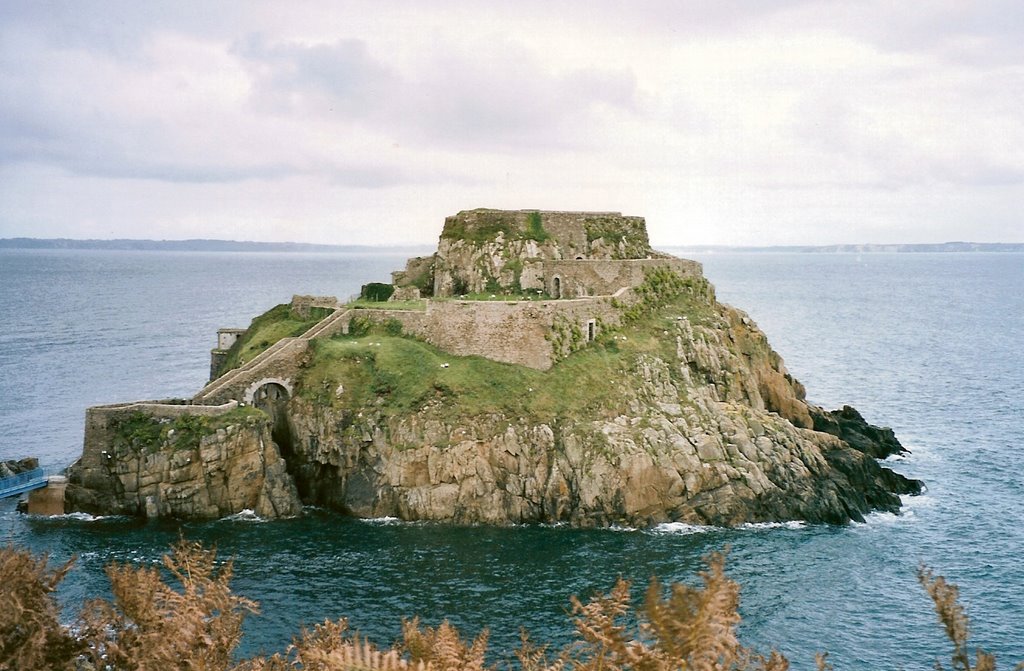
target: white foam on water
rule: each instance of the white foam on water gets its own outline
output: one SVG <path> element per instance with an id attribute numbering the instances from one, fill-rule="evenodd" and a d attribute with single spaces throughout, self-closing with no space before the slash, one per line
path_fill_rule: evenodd
<path id="1" fill-rule="evenodd" d="M 689 524 L 680 522 L 665 523 L 655 526 L 651 531 L 657 533 L 676 534 L 685 535 L 729 531 L 729 530 L 756 531 L 776 529 L 799 530 L 804 529 L 808 526 L 806 522 L 801 520 L 792 520 L 794 521 L 745 523 L 730 528 L 721 526 Z"/>
<path id="2" fill-rule="evenodd" d="M 747 523 L 741 524 L 736 528 L 747 530 L 780 529 L 784 529 L 797 530 L 807 528 L 807 522 L 800 520 L 793 520 L 784 522 L 769 522 Z"/>
<path id="3" fill-rule="evenodd" d="M 865 522 L 851 522 L 852 526 L 863 528 L 873 528 L 886 527 L 898 524 L 907 524 L 917 522 L 917 515 L 913 508 L 902 507 L 900 514 L 883 511 L 875 511 L 865 515 Z"/>
<path id="4" fill-rule="evenodd" d="M 385 517 L 371 518 L 359 518 L 359 521 L 364 523 L 378 525 L 396 525 L 407 524 L 398 518 L 391 516 L 383 516 Z"/>
<path id="5" fill-rule="evenodd" d="M 58 515 L 31 515 L 33 519 L 54 520 L 69 520 L 85 522 L 93 522 L 105 520 L 122 518 L 126 516 L 114 515 L 100 515 L 96 516 L 82 512 L 74 512 Z"/>
<path id="6" fill-rule="evenodd" d="M 725 530 L 723 527 L 719 527 L 704 525 L 697 525 L 678 522 L 672 522 L 656 525 L 651 531 L 656 533 L 675 534 L 686 535 Z"/>
<path id="7" fill-rule="evenodd" d="M 258 523 L 267 522 L 268 520 L 259 516 L 251 509 L 244 509 L 235 514 L 222 518 L 222 521 L 241 522 L 249 522 Z"/>
<path id="8" fill-rule="evenodd" d="M 635 532 L 639 530 L 634 527 L 626 526 L 612 525 L 608 527 L 607 526 L 607 530 L 615 532 Z"/>
<path id="9" fill-rule="evenodd" d="M 925 492 L 918 495 L 900 495 L 901 507 L 909 510 L 927 508 L 933 507 L 936 503 L 936 499 Z"/>

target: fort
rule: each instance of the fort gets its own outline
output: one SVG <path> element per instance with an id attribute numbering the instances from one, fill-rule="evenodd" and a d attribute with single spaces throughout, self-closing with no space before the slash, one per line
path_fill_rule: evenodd
<path id="1" fill-rule="evenodd" d="M 251 402 L 253 382 L 272 377 L 287 379 L 312 339 L 349 333 L 353 321 L 400 325 L 402 334 L 416 337 L 459 356 L 476 355 L 546 371 L 559 359 L 596 338 L 601 328 L 615 327 L 635 299 L 633 292 L 653 269 L 664 268 L 684 278 L 701 279 L 701 264 L 653 251 L 650 247 L 643 218 L 623 216 L 619 213 L 553 212 L 531 210 L 509 211 L 478 209 L 447 217 L 436 254 L 408 260 L 405 270 L 392 273 L 394 291 L 386 303 L 341 304 L 334 296 L 293 296 L 290 307 L 295 314 L 308 315 L 313 307 L 332 311 L 330 315 L 301 337 L 279 341 L 272 350 L 244 367 L 247 373 L 217 381 L 229 351 L 244 333 L 245 329 L 219 329 L 218 346 L 211 353 L 211 384 L 194 397 L 200 403 L 222 403 L 232 399 Z"/>
<path id="2" fill-rule="evenodd" d="M 253 320 L 248 329 L 220 328 L 211 357 L 211 381 L 191 398 L 92 407 L 87 410 L 82 457 L 68 469 L 65 509 L 155 517 L 212 518 L 251 509 L 263 517 L 295 516 L 308 502 L 355 515 L 493 523 L 551 522 L 647 524 L 667 520 L 714 523 L 800 518 L 842 522 L 872 508 L 898 509 L 897 493 L 915 489 L 835 436 L 867 430 L 859 416 L 841 421 L 803 401 L 803 391 L 747 316 L 717 302 L 699 263 L 652 250 L 643 218 L 605 212 L 475 209 L 446 217 L 435 254 L 411 259 L 385 283 L 365 284 L 358 300 L 299 295 Z M 867 443 L 881 442 L 880 451 L 901 449 L 891 434 L 875 432 Z"/>

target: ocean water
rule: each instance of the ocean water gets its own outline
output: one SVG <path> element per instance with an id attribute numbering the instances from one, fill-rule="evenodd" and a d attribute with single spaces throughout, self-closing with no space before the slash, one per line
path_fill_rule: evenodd
<path id="1" fill-rule="evenodd" d="M 103 566 L 112 561 L 156 562 L 180 533 L 217 546 L 221 556 L 235 558 L 235 590 L 261 603 L 261 614 L 248 619 L 241 654 L 281 650 L 302 626 L 347 615 L 353 627 L 384 644 L 399 634 L 401 618 L 417 615 L 432 626 L 446 617 L 470 637 L 487 626 L 496 660 L 508 655 L 524 626 L 537 640 L 570 641 L 569 597 L 608 590 L 620 575 L 633 580 L 638 595 L 650 578 L 693 581 L 706 553 L 729 547 L 727 572 L 741 583 L 742 636 L 746 642 L 783 651 L 797 669 L 812 669 L 815 651 L 828 651 L 837 669 L 932 668 L 935 658 L 948 659 L 949 647 L 915 575 L 922 562 L 959 585 L 972 625 L 972 642 L 997 654 L 1002 669 L 1024 659 L 1024 370 L 1020 353 L 1024 324 L 1024 254 L 972 254 L 719 254 L 698 256 L 721 299 L 748 311 L 805 386 L 810 400 L 830 408 L 852 403 L 873 423 L 891 426 L 911 452 L 890 466 L 927 484 L 925 495 L 906 499 L 902 515 L 873 514 L 866 523 L 835 527 L 795 523 L 726 529 L 666 525 L 652 530 L 579 530 L 547 527 L 485 528 L 352 520 L 314 509 L 295 520 L 265 522 L 247 516 L 207 523 L 152 523 L 122 518 L 32 518 L 16 514 L 13 500 L 0 501 L 0 536 L 61 560 L 79 557 L 59 593 L 70 613 L 87 597 L 107 594 Z M 366 281 L 385 281 L 405 260 L 397 255 L 29 251 L 0 251 L 0 459 L 37 455 L 47 467 L 66 466 L 80 451 L 84 410 L 91 404 L 192 395 L 205 381 L 216 328 L 240 325 L 295 293 L 351 295 Z"/>

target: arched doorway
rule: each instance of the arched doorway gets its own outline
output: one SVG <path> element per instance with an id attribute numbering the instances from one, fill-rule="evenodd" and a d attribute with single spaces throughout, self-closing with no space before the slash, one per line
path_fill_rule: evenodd
<path id="1" fill-rule="evenodd" d="M 290 398 L 289 390 L 280 382 L 266 381 L 252 391 L 251 402 L 252 406 L 262 411 L 268 415 L 271 421 L 271 437 L 285 463 L 286 469 L 294 479 L 299 490 L 300 498 L 304 498 L 305 493 L 296 472 L 297 463 L 295 446 L 295 440 L 287 409 L 287 405 Z"/>
<path id="2" fill-rule="evenodd" d="M 552 281 L 552 297 L 556 299 L 561 298 L 561 279 L 559 276 L 555 276 Z"/>
<path id="3" fill-rule="evenodd" d="M 272 439 L 276 443 L 281 454 L 286 460 L 292 455 L 293 449 L 292 433 L 287 413 L 288 391 L 284 386 L 276 382 L 267 382 L 257 388 L 252 394 L 252 405 L 265 413 L 270 417 L 272 424 Z"/>
<path id="4" fill-rule="evenodd" d="M 289 392 L 283 385 L 276 382 L 267 382 L 260 386 L 253 392 L 252 403 L 256 407 L 269 413 L 270 409 L 287 402 L 289 398 Z"/>

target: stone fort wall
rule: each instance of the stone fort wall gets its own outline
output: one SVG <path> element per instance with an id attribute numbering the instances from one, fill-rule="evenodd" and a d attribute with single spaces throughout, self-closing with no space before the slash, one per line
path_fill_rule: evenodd
<path id="1" fill-rule="evenodd" d="M 540 288 L 559 300 L 488 301 L 447 299 L 427 301 L 425 311 L 362 309 L 349 311 L 342 331 L 348 332 L 350 319 L 360 317 L 379 323 L 393 320 L 402 324 L 403 333 L 417 337 L 455 355 L 477 355 L 503 362 L 523 365 L 542 370 L 549 369 L 563 352 L 556 352 L 552 340 L 555 328 L 575 325 L 584 338 L 597 334 L 598 328 L 618 325 L 623 311 L 634 301 L 632 288 L 642 283 L 646 272 L 657 267 L 667 267 L 684 277 L 702 277 L 702 266 L 696 261 L 672 258 L 607 260 L 542 260 L 527 264 L 522 275 L 535 287 L 524 284 L 523 289 Z"/>
<path id="2" fill-rule="evenodd" d="M 543 286 L 547 293 L 554 297 L 577 297 L 610 295 L 622 288 L 638 286 L 644 281 L 645 273 L 656 267 L 667 267 L 684 277 L 702 277 L 702 265 L 695 261 L 679 259 L 584 260 L 546 260 L 540 262 Z"/>
<path id="3" fill-rule="evenodd" d="M 157 419 L 174 419 L 186 415 L 215 416 L 222 415 L 237 407 L 238 403 L 234 400 L 218 405 L 198 405 L 179 399 L 144 401 L 89 407 L 86 411 L 82 456 L 68 469 L 73 481 L 89 490 L 110 491 L 113 475 L 106 451 L 114 442 L 114 427 L 117 421 L 126 419 L 138 412 Z"/>
<path id="4" fill-rule="evenodd" d="M 502 362 L 522 365 L 545 371 L 554 364 L 558 355 L 554 350 L 551 337 L 556 321 L 575 324 L 586 338 L 589 323 L 608 325 L 618 324 L 624 306 L 630 304 L 630 292 L 626 290 L 618 295 L 614 308 L 612 296 L 540 301 L 482 301 L 436 300 L 429 303 L 426 312 L 370 309 L 350 311 L 352 318 L 361 317 L 379 323 L 395 320 L 403 325 L 403 333 L 417 337 L 455 355 L 476 355 Z"/>

